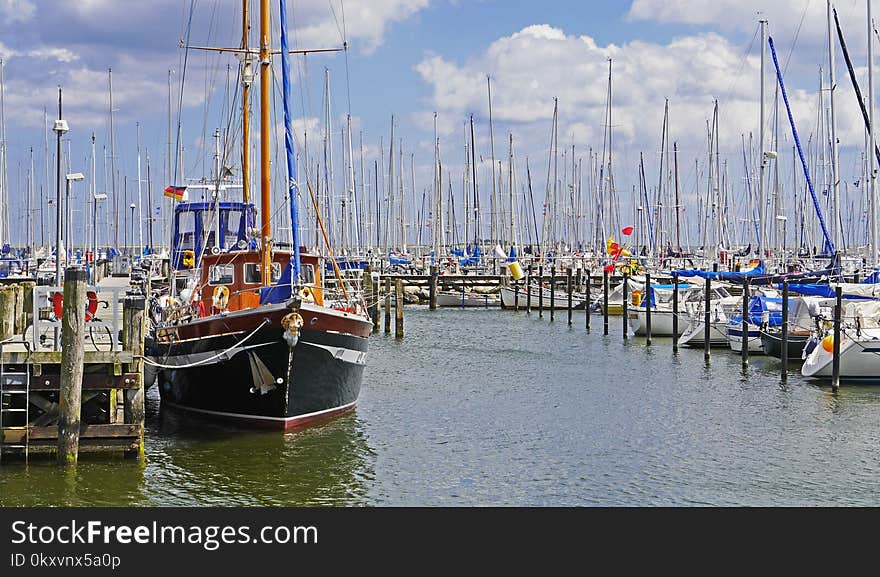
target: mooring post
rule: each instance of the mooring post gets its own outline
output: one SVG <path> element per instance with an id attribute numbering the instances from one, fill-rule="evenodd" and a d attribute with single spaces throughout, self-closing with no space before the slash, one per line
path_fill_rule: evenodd
<path id="1" fill-rule="evenodd" d="M 396 308 L 395 337 L 401 340 L 404 336 L 404 298 L 403 283 L 401 279 L 396 280 L 396 292 L 395 296 L 396 300 Z"/>
<path id="2" fill-rule="evenodd" d="M 603 307 L 604 335 L 609 335 L 609 304 L 608 300 L 609 296 L 609 274 L 607 269 L 603 269 L 603 290 L 604 294 Z"/>
<path id="3" fill-rule="evenodd" d="M 789 288 L 787 280 L 783 280 L 782 287 L 782 308 L 781 331 L 781 373 L 783 381 L 787 378 L 788 350 L 789 324 Z"/>
<path id="4" fill-rule="evenodd" d="M 710 348 L 711 344 L 711 314 L 710 310 L 711 290 L 711 279 L 707 276 L 705 284 L 705 294 L 704 301 L 705 305 L 704 322 L 704 359 L 708 362 L 711 356 Z"/>
<path id="5" fill-rule="evenodd" d="M 677 272 L 672 272 L 673 292 L 673 299 L 672 306 L 673 310 L 672 315 L 672 349 L 675 354 L 678 350 L 679 332 L 679 323 L 678 314 L 679 310 L 678 305 L 679 294 L 678 285 L 678 276 Z M 648 280 L 646 274 L 646 281 Z"/>
<path id="6" fill-rule="evenodd" d="M 532 275 L 533 265 L 529 263 L 528 267 L 526 281 L 526 311 L 529 315 L 531 312 L 531 297 Z"/>
<path id="7" fill-rule="evenodd" d="M 651 294 L 650 281 L 650 273 L 645 273 L 645 290 L 642 296 L 642 300 L 645 301 L 646 315 L 646 347 L 651 345 L 652 320 L 651 313 L 651 305 L 650 298 Z"/>
<path id="8" fill-rule="evenodd" d="M 591 273 L 589 269 L 586 271 L 585 304 L 585 328 L 589 333 L 590 327 L 591 305 Z"/>
<path id="9" fill-rule="evenodd" d="M 86 271 L 83 267 L 70 267 L 65 270 L 64 279 L 61 342 L 61 377 L 59 402 L 58 439 L 58 463 L 62 465 L 76 465 L 78 457 L 81 407 L 81 393 L 83 376 L 85 335 Z"/>
<path id="10" fill-rule="evenodd" d="M 623 338 L 625 342 L 628 338 L 628 301 L 629 297 L 628 286 L 628 274 L 624 271 L 623 278 L 623 307 L 622 312 L 623 322 L 622 326 L 623 330 Z"/>
<path id="11" fill-rule="evenodd" d="M 19 283 L 11 285 L 15 296 L 15 302 L 13 324 L 13 330 L 15 335 L 24 335 L 24 307 L 23 286 Z"/>
<path id="12" fill-rule="evenodd" d="M 832 371 L 832 376 L 831 385 L 834 392 L 838 391 L 840 386 L 840 350 L 841 330 L 842 308 L 842 288 L 838 285 L 835 289 L 836 301 L 834 311 L 834 325 Z"/>
<path id="13" fill-rule="evenodd" d="M 520 281 L 514 280 L 512 279 L 514 294 L 514 310 L 519 312 L 519 301 L 520 285 Z"/>
<path id="14" fill-rule="evenodd" d="M 429 309 L 433 311 L 437 309 L 437 293 L 438 271 L 438 267 L 436 264 L 430 266 L 429 293 Z"/>
<path id="15" fill-rule="evenodd" d="M 384 334 L 391 334 L 391 281 L 390 277 L 386 277 L 385 288 L 384 324 Z"/>
<path id="16" fill-rule="evenodd" d="M 555 304 L 555 293 L 556 277 L 555 273 L 556 269 L 555 264 L 551 266 L 550 295 L 550 320 L 554 322 Z"/>
<path id="17" fill-rule="evenodd" d="M 9 339 L 15 335 L 14 328 L 15 322 L 14 318 L 15 314 L 15 292 L 13 288 L 9 286 L 0 286 L 0 340 Z"/>
<path id="18" fill-rule="evenodd" d="M 539 275 L 538 290 L 539 288 L 538 296 L 539 318 L 543 318 L 543 308 L 544 310 L 543 301 L 543 265 L 539 265 Z"/>
<path id="19" fill-rule="evenodd" d="M 129 294 L 123 298 L 123 338 L 124 348 L 133 355 L 133 360 L 129 365 L 129 371 L 138 375 L 138 387 L 133 389 L 125 389 L 123 394 L 124 402 L 124 423 L 132 425 L 137 425 L 141 428 L 137 445 L 132 445 L 125 455 L 140 458 L 144 458 L 144 419 L 145 415 L 144 364 L 143 358 L 144 352 L 144 341 L 146 330 L 146 297 L 142 294 Z"/>
<path id="20" fill-rule="evenodd" d="M 750 294 L 749 279 L 745 278 L 743 282 L 742 315 L 742 333 L 741 340 L 742 352 L 741 350 L 742 364 L 743 368 L 747 368 L 749 363 L 748 336 L 748 327 L 749 323 L 748 312 Z"/>
<path id="21" fill-rule="evenodd" d="M 566 271 L 567 281 L 567 301 L 568 325 L 571 326 L 572 324 L 572 310 L 573 306 L 572 297 L 572 290 L 573 286 L 572 281 L 572 270 L 569 266 Z"/>

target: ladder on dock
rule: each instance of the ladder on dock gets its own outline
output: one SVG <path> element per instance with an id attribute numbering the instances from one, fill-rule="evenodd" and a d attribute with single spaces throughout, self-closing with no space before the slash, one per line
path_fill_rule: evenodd
<path id="1" fill-rule="evenodd" d="M 9 371 L 2 359 L 3 345 L 11 341 L 0 341 L 0 463 L 5 451 L 13 451 L 24 456 L 27 461 L 29 451 L 30 395 L 30 363 L 24 363 L 24 370 Z M 13 441 L 7 442 L 6 437 L 11 433 L 16 436 Z M 24 345 L 30 350 L 27 340 Z"/>

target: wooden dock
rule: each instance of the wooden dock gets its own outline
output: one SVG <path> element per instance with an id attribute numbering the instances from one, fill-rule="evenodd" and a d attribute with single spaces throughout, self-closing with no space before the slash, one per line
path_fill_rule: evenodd
<path id="1" fill-rule="evenodd" d="M 142 459 L 144 450 L 143 361 L 146 295 L 128 291 L 128 278 L 106 276 L 94 289 L 88 289 L 104 299 L 104 306 L 88 320 L 83 306 L 78 331 L 73 331 L 67 317 L 74 306 L 64 302 L 63 319 L 55 319 L 46 295 L 54 290 L 47 287 L 29 287 L 33 292 L 32 299 L 39 299 L 22 331 L 0 343 L 0 462 L 18 456 L 28 457 L 32 454 L 63 454 L 68 448 L 62 430 L 72 423 L 74 440 L 72 460 L 69 455 L 66 461 L 75 463 L 77 453 L 113 452 Z M 54 349 L 55 330 L 64 336 L 67 348 Z M 88 334 L 89 323 L 100 324 L 102 329 L 95 334 Z M 79 300 L 83 300 L 88 290 L 81 281 Z M 117 324 L 121 330 L 121 336 L 108 328 Z M 76 399 L 76 407 L 67 406 L 69 399 Z M 68 286 L 64 287 L 64 297 L 68 298 Z"/>

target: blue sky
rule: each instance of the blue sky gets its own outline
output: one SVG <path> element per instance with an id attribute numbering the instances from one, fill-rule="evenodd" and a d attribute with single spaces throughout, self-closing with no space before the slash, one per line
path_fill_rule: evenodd
<path id="1" fill-rule="evenodd" d="M 487 154 L 485 75 L 494 77 L 496 151 L 500 158 L 508 130 L 515 135 L 518 161 L 528 155 L 536 166 L 545 165 L 553 97 L 560 98 L 560 147 L 575 145 L 578 155 L 600 148 L 605 105 L 606 59 L 611 56 L 615 67 L 614 125 L 617 185 L 626 201 L 636 178 L 638 153 L 646 153 L 648 180 L 655 183 L 664 98 L 670 98 L 671 138 L 678 141 L 689 166 L 706 158 L 705 133 L 714 98 L 720 98 L 722 155 L 730 162 L 732 181 L 738 181 L 741 137 L 757 130 L 757 47 L 753 42 L 759 10 L 767 16 L 783 61 L 791 60 L 785 74 L 802 141 L 817 130 L 818 66 L 826 66 L 825 2 L 817 0 L 754 1 L 642 0 L 619 2 L 472 0 L 315 0 L 293 3 L 299 43 L 310 47 L 338 45 L 343 6 L 350 45 L 348 88 L 342 56 L 309 56 L 308 99 L 298 105 L 298 124 L 320 132 L 324 65 L 332 69 L 334 130 L 340 130 L 346 109 L 346 88 L 350 89 L 356 132 L 363 130 L 368 160 L 376 157 L 380 137 L 387 147 L 390 115 L 395 113 L 405 149 L 415 154 L 417 191 L 429 185 L 432 159 L 431 112 L 440 112 L 442 154 L 450 171 L 462 170 L 462 126 L 472 112 L 477 116 L 478 151 Z M 57 84 L 63 85 L 70 130 L 71 170 L 89 173 L 89 137 L 94 130 L 99 150 L 108 145 L 107 68 L 113 67 L 117 166 L 132 184 L 135 178 L 135 123 L 141 123 L 143 149 L 151 151 L 154 195 L 159 196 L 167 135 L 166 85 L 168 68 L 179 75 L 181 51 L 177 47 L 191 0 L 161 0 L 139 4 L 114 0 L 84 0 L 71 4 L 48 0 L 0 0 L 0 53 L 5 59 L 10 217 L 13 241 L 22 235 L 23 194 L 18 184 L 19 162 L 26 182 L 29 146 L 36 148 L 36 186 L 44 185 L 43 107 L 53 118 Z M 226 62 L 236 62 L 228 55 L 191 54 L 182 118 L 188 177 L 200 175 L 199 149 L 221 121 Z M 229 45 L 238 42 L 237 0 L 197 0 L 192 43 Z M 864 133 L 838 52 L 838 135 L 844 150 L 842 177 L 854 180 Z M 844 0 L 836 4 L 866 93 L 864 2 Z M 699 175 L 691 169 L 689 193 L 695 203 Z M 774 84 L 768 56 L 767 88 L 771 97 Z M 215 80 L 214 92 L 205 89 L 205 78 Z M 106 187 L 98 160 L 99 190 Z M 781 140 L 791 143 L 784 121 Z M 790 179 L 791 165 L 786 163 L 784 179 Z"/>

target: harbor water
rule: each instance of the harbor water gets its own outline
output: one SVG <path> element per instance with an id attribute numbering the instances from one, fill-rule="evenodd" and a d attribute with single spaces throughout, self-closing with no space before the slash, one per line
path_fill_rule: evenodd
<path id="1" fill-rule="evenodd" d="M 406 312 L 406 337 L 401 342 L 380 332 L 371 338 L 368 364 L 356 412 L 328 424 L 296 433 L 254 432 L 161 407 L 155 387 L 148 392 L 146 463 L 83 454 L 75 470 L 65 471 L 46 458 L 0 465 L 0 505 L 125 506 L 131 505 L 444 506 L 792 506 L 880 504 L 880 387 L 843 385 L 839 392 L 801 377 L 797 363 L 784 383 L 776 359 L 754 356 L 744 373 L 739 355 L 715 348 L 707 366 L 701 349 L 683 349 L 673 356 L 670 339 L 655 338 L 648 348 L 642 338 L 621 339 L 622 318 L 611 317 L 611 334 L 603 337 L 601 316 L 592 316 L 592 333 L 585 332 L 583 312 L 575 313 L 573 328 L 567 326 L 565 310 L 539 320 L 538 312 L 409 308 Z"/>

